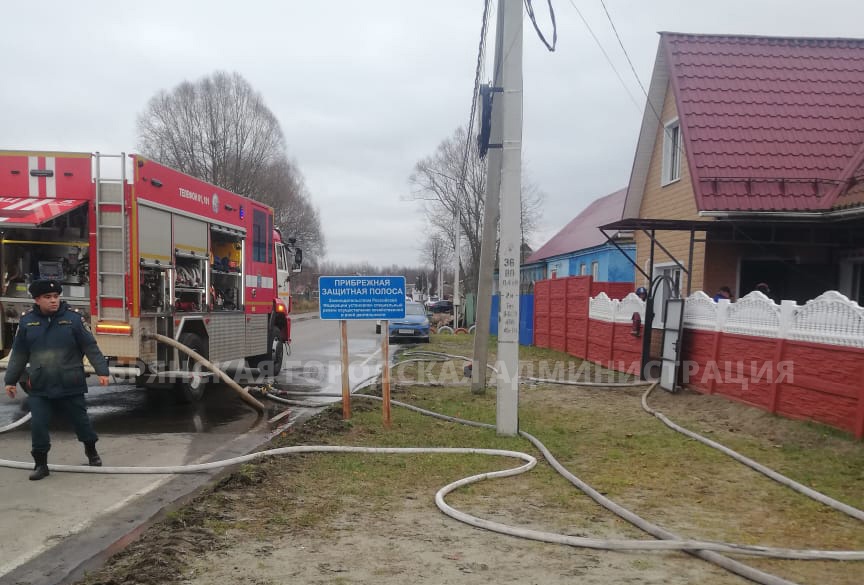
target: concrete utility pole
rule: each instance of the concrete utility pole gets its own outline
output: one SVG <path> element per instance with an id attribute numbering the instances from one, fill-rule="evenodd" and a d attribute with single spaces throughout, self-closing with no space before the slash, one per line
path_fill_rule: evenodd
<path id="1" fill-rule="evenodd" d="M 523 81 L 522 76 L 522 0 L 499 0 L 499 10 L 504 12 L 503 41 L 504 52 L 502 74 L 503 99 L 501 195 L 501 210 L 499 260 L 500 305 L 497 368 L 497 407 L 496 426 L 498 434 L 510 436 L 518 434 L 519 346 L 519 303 L 521 235 L 521 150 Z"/>
<path id="2" fill-rule="evenodd" d="M 491 124 L 487 157 L 487 175 L 479 272 L 475 332 L 473 352 L 471 392 L 475 394 L 485 393 L 487 375 L 489 335 L 491 320 L 491 309 L 493 274 L 499 215 L 500 184 L 502 155 L 501 150 L 501 134 L 502 110 L 501 99 L 494 99 L 501 85 L 502 71 L 503 11 L 499 9 L 497 15 L 493 78 L 490 103 L 491 110 Z"/>

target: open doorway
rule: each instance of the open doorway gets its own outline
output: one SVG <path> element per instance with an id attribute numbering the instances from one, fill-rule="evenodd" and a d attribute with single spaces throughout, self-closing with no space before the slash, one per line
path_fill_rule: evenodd
<path id="1" fill-rule="evenodd" d="M 767 283 L 771 291 L 770 297 L 777 302 L 784 300 L 794 300 L 799 303 L 804 303 L 831 289 L 837 288 L 837 266 L 832 264 L 810 264 L 798 263 L 793 259 L 765 259 L 761 260 L 741 260 L 739 298 L 753 291 L 758 283 Z"/>

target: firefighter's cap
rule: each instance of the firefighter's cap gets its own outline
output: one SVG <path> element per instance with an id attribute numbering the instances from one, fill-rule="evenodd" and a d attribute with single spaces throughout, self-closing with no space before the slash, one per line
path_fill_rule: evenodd
<path id="1" fill-rule="evenodd" d="M 29 288 L 29 292 L 34 299 L 42 295 L 50 293 L 62 293 L 62 287 L 60 283 L 55 280 L 41 279 L 33 282 Z"/>

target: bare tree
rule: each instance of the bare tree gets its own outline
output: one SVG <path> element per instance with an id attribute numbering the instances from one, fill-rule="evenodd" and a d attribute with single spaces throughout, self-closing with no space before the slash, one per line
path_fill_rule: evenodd
<path id="1" fill-rule="evenodd" d="M 486 163 L 478 156 L 476 140 L 470 140 L 464 183 L 461 179 L 465 160 L 466 132 L 465 127 L 459 127 L 452 136 L 440 143 L 434 154 L 418 162 L 408 180 L 413 188 L 412 196 L 424 203 L 424 212 L 432 233 L 440 234 L 449 244 L 452 251 L 455 245 L 455 220 L 457 208 L 460 212 L 464 251 L 463 257 L 467 259 L 467 265 L 463 269 L 466 291 L 476 291 L 477 276 L 479 272 L 479 265 L 486 182 Z M 532 183 L 523 179 L 522 192 L 522 219 L 523 241 L 529 239 L 537 224 L 542 198 L 540 190 Z"/>
<path id="2" fill-rule="evenodd" d="M 296 238 L 298 246 L 302 248 L 309 265 L 313 265 L 325 255 L 325 242 L 318 209 L 313 206 L 303 177 L 296 165 L 284 158 L 269 166 L 263 173 L 261 194 L 258 200 L 273 207 L 275 224 L 286 238 L 291 237 Z"/>
<path id="3" fill-rule="evenodd" d="M 169 92 L 162 90 L 150 99 L 144 112 L 138 116 L 137 125 L 141 153 L 167 165 L 242 195 L 254 197 L 261 189 L 262 170 L 285 157 L 285 140 L 277 119 L 265 104 L 260 94 L 238 73 L 218 72 L 194 82 L 184 81 Z"/>
<path id="4" fill-rule="evenodd" d="M 312 263 L 324 255 L 325 247 L 319 211 L 313 206 L 301 172 L 287 157 L 285 140 L 276 116 L 268 109 L 259 93 L 238 73 L 218 72 L 194 82 L 185 81 L 169 91 L 162 90 L 150 99 L 144 112 L 139 115 L 137 122 L 140 152 L 169 166 L 231 191 L 265 203 L 274 208 L 276 224 L 286 237 L 294 237 Z"/>
<path id="5" fill-rule="evenodd" d="M 421 249 L 421 258 L 424 263 L 431 266 L 431 272 L 427 277 L 427 283 L 431 293 L 440 294 L 437 289 L 438 277 L 439 272 L 443 271 L 447 272 L 451 265 L 453 257 L 451 247 L 441 233 L 435 232 L 431 232 L 427 237 Z"/>

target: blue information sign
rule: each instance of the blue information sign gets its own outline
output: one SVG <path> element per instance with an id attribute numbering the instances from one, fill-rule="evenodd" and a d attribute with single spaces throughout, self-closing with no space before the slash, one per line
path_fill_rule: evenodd
<path id="1" fill-rule="evenodd" d="M 384 320 L 401 319 L 405 317 L 406 289 L 405 276 L 320 276 L 319 281 L 319 315 L 321 320 Z"/>

